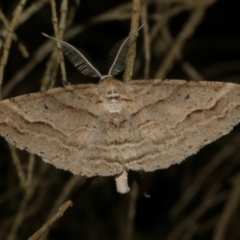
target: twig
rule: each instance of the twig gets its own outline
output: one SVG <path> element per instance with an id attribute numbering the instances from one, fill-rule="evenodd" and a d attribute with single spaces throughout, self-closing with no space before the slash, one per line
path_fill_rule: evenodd
<path id="1" fill-rule="evenodd" d="M 20 186 L 24 188 L 25 188 L 27 184 L 27 180 L 26 175 L 23 170 L 21 165 L 20 160 L 16 151 L 16 148 L 10 144 L 9 143 L 9 147 L 11 154 L 11 158 L 16 169 L 18 177 L 20 182 Z"/>
<path id="2" fill-rule="evenodd" d="M 21 15 L 19 19 L 18 26 L 22 25 L 25 22 L 42 8 L 48 1 L 49 0 L 39 0 L 34 2 L 29 6 L 29 7 L 25 9 L 25 10 Z"/>
<path id="3" fill-rule="evenodd" d="M 28 186 L 32 184 L 33 175 L 33 171 L 35 160 L 35 155 L 33 154 L 29 154 L 29 160 L 27 172 L 27 184 Z"/>
<path id="4" fill-rule="evenodd" d="M 178 52 L 180 53 L 176 56 L 176 60 L 180 61 L 181 62 L 181 66 L 183 70 L 188 75 L 190 79 L 195 80 L 203 80 L 203 78 L 191 64 L 183 59 L 183 56 L 181 52 Z M 162 30 L 162 35 L 166 42 L 168 46 L 172 45 L 173 43 L 174 42 L 169 30 L 167 27 L 163 27 Z"/>
<path id="5" fill-rule="evenodd" d="M 27 169 L 31 172 L 28 174 L 29 180 L 28 182 L 26 181 L 24 194 L 17 213 L 15 218 L 11 226 L 7 240 L 16 240 L 17 238 L 17 233 L 22 223 L 24 218 L 26 217 L 25 210 L 29 201 L 31 198 L 33 194 L 33 185 L 31 181 L 32 168 L 32 164 L 33 160 L 30 159 L 29 164 L 29 168 Z"/>
<path id="6" fill-rule="evenodd" d="M 56 51 L 53 51 L 46 65 L 46 68 L 43 77 L 41 81 L 41 85 L 40 90 L 43 91 L 52 87 L 55 85 L 58 68 L 58 61 L 56 61 Z"/>
<path id="7" fill-rule="evenodd" d="M 13 16 L 13 18 L 9 26 L 9 30 L 5 40 L 4 45 L 2 56 L 0 62 L 0 100 L 1 98 L 2 83 L 4 74 L 5 67 L 7 63 L 9 55 L 9 50 L 12 42 L 12 38 L 14 30 L 18 23 L 19 18 L 21 14 L 26 3 L 26 0 L 20 0 L 19 3 L 14 11 Z"/>
<path id="8" fill-rule="evenodd" d="M 56 61 L 56 51 L 54 51 L 53 51 L 49 60 L 43 77 L 41 83 L 42 81 L 41 87 L 41 91 L 54 87 L 56 80 L 57 73 L 58 67 L 58 61 Z M 73 20 L 73 16 L 71 16 L 71 19 L 70 19 L 67 24 L 67 16 L 68 4 L 68 0 L 62 0 L 61 9 L 61 13 L 59 25 L 59 38 L 61 39 L 63 38 L 66 26 L 71 24 Z M 59 52 L 60 49 L 61 55 L 60 58 L 60 67 L 61 65 L 61 56 L 62 58 L 63 64 L 64 64 L 63 55 L 60 48 L 57 50 Z M 65 80 L 66 80 L 66 78 L 65 65 L 64 65 L 63 65 L 62 69 L 63 75 L 65 71 Z M 63 80 L 63 85 L 65 85 L 68 83 L 65 81 L 64 82 Z M 62 77 L 62 81 L 64 78 L 64 77 Z"/>
<path id="9" fill-rule="evenodd" d="M 52 217 L 57 210 L 64 202 L 69 196 L 70 194 L 73 190 L 83 177 L 81 176 L 72 176 L 68 182 L 65 185 L 60 195 L 61 196 L 58 196 L 56 201 L 53 207 L 49 213 L 48 218 L 49 220 Z M 48 229 L 41 238 L 41 240 L 45 240 L 47 238 L 50 227 Z"/>
<path id="10" fill-rule="evenodd" d="M 84 192 L 87 188 L 92 182 L 95 178 L 95 177 L 91 178 L 87 178 L 85 182 L 80 188 L 79 190 L 74 193 L 70 199 L 66 201 L 60 206 L 58 210 L 52 218 L 48 221 L 36 232 L 30 237 L 29 238 L 28 240 L 36 240 L 44 234 L 51 226 L 54 223 L 60 218 L 61 218 L 68 208 L 72 206 L 76 198 L 77 197 Z"/>
<path id="11" fill-rule="evenodd" d="M 9 201 L 9 200 L 14 198 L 17 195 L 22 192 L 22 188 L 18 186 L 17 187 L 11 188 L 4 193 L 1 194 L 0 199 L 0 206 L 7 201 Z"/>
<path id="12" fill-rule="evenodd" d="M 164 79 L 166 75 L 171 68 L 174 62 L 179 55 L 182 48 L 187 39 L 191 36 L 196 28 L 203 18 L 207 7 L 209 6 L 207 5 L 203 6 L 199 6 L 194 10 L 181 31 L 169 52 L 167 56 L 163 62 L 161 68 L 156 72 L 155 77 L 156 78 L 160 78 Z"/>
<path id="13" fill-rule="evenodd" d="M 62 39 L 64 35 L 67 24 L 67 20 L 68 4 L 68 0 L 62 0 L 61 6 L 60 8 L 60 12 L 61 16 L 60 14 L 59 29 L 59 37 Z"/>
<path id="14" fill-rule="evenodd" d="M 132 75 L 135 57 L 136 55 L 136 41 L 138 34 L 139 23 L 141 11 L 141 0 L 133 0 L 132 14 L 131 25 L 131 29 L 129 35 L 129 47 L 126 62 L 126 67 L 123 78 L 125 82 L 129 81 L 132 79 Z"/>
<path id="15" fill-rule="evenodd" d="M 144 37 L 144 54 L 145 58 L 144 73 L 144 79 L 148 79 L 149 78 L 150 66 L 151 57 L 150 44 L 150 40 L 149 31 L 147 15 L 147 2 L 145 1 L 142 8 L 142 23 L 144 27 L 143 29 Z"/>
<path id="16" fill-rule="evenodd" d="M 214 195 L 210 198 L 204 200 L 200 206 L 196 209 L 188 216 L 183 220 L 180 223 L 170 234 L 167 239 L 167 240 L 171 240 L 182 239 L 181 236 L 183 235 L 181 235 L 185 230 L 185 229 L 189 228 L 189 226 L 193 225 L 196 221 L 198 219 L 205 214 L 207 210 L 221 202 L 225 200 L 228 196 L 228 192 L 226 191 L 215 195 Z"/>
<path id="17" fill-rule="evenodd" d="M 17 213 L 13 223 L 11 227 L 11 229 L 7 238 L 7 240 L 16 240 L 17 238 L 17 232 L 22 223 L 24 218 L 26 217 L 25 214 L 25 210 L 29 201 L 32 196 L 32 186 L 28 186 L 25 191 Z"/>
<path id="18" fill-rule="evenodd" d="M 172 218 L 176 218 L 185 208 L 192 200 L 193 198 L 199 190 L 200 188 L 208 177 L 225 159 L 229 158 L 236 149 L 236 146 L 238 146 L 239 140 L 239 134 L 237 134 L 234 138 L 229 144 L 224 146 L 215 156 L 209 164 L 208 164 L 203 168 L 201 170 L 195 178 L 193 182 L 192 182 L 190 186 L 182 197 L 178 202 L 172 209 L 170 212 L 170 214 Z"/>
<path id="19" fill-rule="evenodd" d="M 17 37 L 16 33 L 13 33 L 13 40 L 16 41 L 18 41 L 18 47 L 20 52 L 21 52 L 24 58 L 26 58 L 30 55 L 29 54 L 26 47 L 25 48 L 24 44 L 19 41 L 18 40 L 18 35 Z M 3 23 L 6 29 L 9 29 L 9 24 L 8 20 L 3 13 L 1 9 L 0 10 L 0 19 Z M 2 30 L 1 34 L 6 37 L 7 31 Z"/>
<path id="20" fill-rule="evenodd" d="M 140 189 L 141 192 L 145 198 L 149 198 L 152 196 L 149 193 L 147 188 L 145 184 L 142 179 L 141 174 L 138 172 L 131 171 L 130 173 L 129 171 L 129 175 L 133 177 L 137 184 Z"/>
<path id="21" fill-rule="evenodd" d="M 55 0 L 50 0 L 52 13 L 52 19 L 54 31 L 55 35 L 57 39 L 59 39 L 63 36 L 60 36 L 58 24 L 58 20 L 56 10 L 56 5 Z M 61 46 L 59 42 L 57 42 L 58 49 L 58 53 L 60 64 L 62 80 L 63 85 L 67 85 L 66 74 L 65 64 L 64 61 L 63 54 L 61 50 Z M 64 22 L 66 22 L 66 19 L 63 19 L 61 22 L 63 28 L 63 21 Z M 66 6 L 65 1 L 63 1 L 64 3 L 62 7 Z M 66 17 L 65 14 L 60 15 L 63 17 Z M 61 32 L 62 34 L 64 33 L 62 32 Z M 63 30 L 65 29 L 61 29 Z"/>
<path id="22" fill-rule="evenodd" d="M 50 228 L 52 224 L 56 222 L 59 218 L 61 218 L 67 209 L 72 206 L 73 203 L 72 200 L 68 200 L 63 204 L 62 204 L 57 213 L 47 222 L 34 234 L 28 239 L 31 240 L 35 240 L 42 236 L 45 232 L 46 231 Z"/>
<path id="23" fill-rule="evenodd" d="M 23 11 L 19 17 L 17 24 L 15 27 L 19 27 L 21 25 L 26 21 L 33 15 L 43 7 L 48 1 L 49 0 L 39 0 L 33 3 L 33 4 L 24 11 Z M 25 58 L 29 56 L 29 55 L 25 46 L 20 42 L 19 41 L 18 46 L 20 51 Z M 10 29 L 8 20 L 7 19 L 2 12 L 0 8 L 0 21 L 1 19 L 7 29 Z M 18 39 L 16 33 L 13 33 L 13 40 L 17 41 Z"/>
<path id="24" fill-rule="evenodd" d="M 222 240 L 227 239 L 226 237 L 226 233 L 227 227 L 231 218 L 237 210 L 239 206 L 240 198 L 240 176 L 238 173 L 232 180 L 232 186 L 233 188 L 227 199 L 224 209 L 221 215 L 217 225 L 214 233 L 213 240 Z"/>
<path id="25" fill-rule="evenodd" d="M 199 81 L 204 79 L 202 75 L 188 62 L 187 61 L 183 61 L 181 64 L 181 66 L 182 68 L 189 77 L 190 79 L 194 80 Z"/>
<path id="26" fill-rule="evenodd" d="M 131 3 L 125 3 L 113 8 L 99 15 L 94 17 L 88 21 L 91 24 L 98 24 L 102 22 L 111 21 L 116 20 L 121 21 L 132 18 L 131 17 L 131 11 L 132 7 Z"/>
<path id="27" fill-rule="evenodd" d="M 35 67 L 38 63 L 42 61 L 45 56 L 51 51 L 52 47 L 52 42 L 48 41 L 42 45 L 34 54 L 33 56 L 25 66 L 18 71 L 16 73 L 7 83 L 3 89 L 2 93 L 2 97 L 4 98 L 8 97 L 7 96 L 17 84 L 23 80 Z"/>
<path id="28" fill-rule="evenodd" d="M 124 230 L 125 236 L 122 238 L 128 240 L 133 239 L 134 227 L 134 221 L 136 213 L 136 202 L 138 198 L 138 187 L 136 184 L 132 184 L 131 190 L 129 194 L 129 203 L 128 207 L 126 223 L 125 228 L 125 232 Z"/>

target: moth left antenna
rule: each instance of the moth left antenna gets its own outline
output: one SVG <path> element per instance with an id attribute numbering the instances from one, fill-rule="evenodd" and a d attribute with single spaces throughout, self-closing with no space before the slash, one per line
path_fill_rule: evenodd
<path id="1" fill-rule="evenodd" d="M 66 42 L 55 38 L 48 35 L 44 33 L 42 33 L 44 36 L 55 41 L 60 43 L 62 49 L 61 49 L 64 54 L 78 71 L 79 71 L 84 75 L 92 77 L 97 77 L 101 79 L 102 77 L 101 73 L 99 72 L 87 58 L 85 55 L 73 46 Z"/>

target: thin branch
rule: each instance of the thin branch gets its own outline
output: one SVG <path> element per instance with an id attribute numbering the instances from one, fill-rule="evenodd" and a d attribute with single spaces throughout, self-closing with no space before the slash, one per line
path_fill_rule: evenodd
<path id="1" fill-rule="evenodd" d="M 194 224 L 195 224 L 197 220 L 203 216 L 210 208 L 224 201 L 228 196 L 228 192 L 226 191 L 212 196 L 210 198 L 204 199 L 199 207 L 197 208 L 184 219 L 175 227 L 170 234 L 166 239 L 169 240 L 173 240 L 182 239 L 181 237 L 184 231 Z"/>
<path id="2" fill-rule="evenodd" d="M 61 6 L 60 9 L 60 14 L 59 29 L 59 36 L 62 40 L 63 38 L 67 24 L 67 20 L 68 4 L 68 0 L 62 0 Z"/>
<path id="3" fill-rule="evenodd" d="M 155 78 L 159 78 L 164 79 L 169 70 L 171 69 L 174 62 L 179 55 L 182 48 L 186 41 L 192 34 L 203 18 L 207 8 L 210 5 L 208 4 L 202 6 L 198 6 L 195 10 L 193 10 L 189 18 L 181 31 L 173 44 L 173 45 L 164 61 L 161 66 L 159 70 L 155 73 Z"/>
<path id="4" fill-rule="evenodd" d="M 13 145 L 9 144 L 10 154 L 11 152 L 11 158 L 14 165 L 16 169 L 20 184 L 21 187 L 25 188 L 27 184 L 27 180 L 26 175 L 24 172 L 19 158 L 15 147 Z"/>
<path id="5" fill-rule="evenodd" d="M 232 180 L 232 190 L 228 197 L 223 211 L 219 219 L 218 224 L 216 224 L 216 228 L 214 233 L 213 240 L 222 240 L 227 239 L 226 233 L 228 224 L 233 216 L 237 211 L 239 206 L 240 198 L 240 174 L 237 174 Z"/>
<path id="6" fill-rule="evenodd" d="M 24 218 L 26 217 L 25 210 L 27 207 L 27 205 L 32 196 L 33 192 L 32 189 L 32 185 L 29 185 L 25 190 L 24 194 L 17 213 L 8 235 L 7 240 L 18 240 L 17 233 L 22 223 Z"/>
<path id="7" fill-rule="evenodd" d="M 133 239 L 134 233 L 134 221 L 136 213 L 136 203 L 138 198 L 138 194 L 139 190 L 137 185 L 135 184 L 136 183 L 132 184 L 130 193 L 129 194 L 129 202 L 127 214 L 126 224 L 124 234 L 125 232 L 125 235 L 123 239 L 128 240 L 129 240 Z"/>
<path id="8" fill-rule="evenodd" d="M 24 44 L 20 42 L 17 35 L 15 34 L 17 33 L 13 33 L 13 40 L 16 42 L 18 42 L 18 46 L 19 50 L 24 58 L 26 58 L 30 55 L 29 54 L 26 47 L 25 48 Z M 6 29 L 10 29 L 9 28 L 10 22 L 9 24 L 8 20 L 3 13 L 1 9 L 0 10 L 0 19 L 3 23 Z M 3 30 L 1 33 L 2 36 L 6 37 L 7 31 Z"/>
<path id="9" fill-rule="evenodd" d="M 95 178 L 96 177 L 91 177 L 93 178 L 87 178 L 85 182 L 80 188 L 78 191 L 74 192 L 74 194 L 66 201 L 60 206 L 58 210 L 50 220 L 45 223 L 41 228 L 30 237 L 29 238 L 28 240 L 36 240 L 44 234 L 52 225 L 54 223 L 60 218 L 61 218 L 66 211 L 68 209 L 72 206 L 77 197 L 85 191 Z"/>
<path id="10" fill-rule="evenodd" d="M 142 23 L 144 27 L 143 29 L 144 37 L 144 54 L 145 58 L 144 73 L 144 79 L 148 79 L 149 78 L 150 68 L 151 56 L 150 41 L 149 28 L 148 23 L 147 6 L 147 2 L 145 1 L 143 5 L 142 12 Z"/>
<path id="11" fill-rule="evenodd" d="M 44 234 L 51 226 L 54 223 L 60 218 L 61 218 L 68 208 L 72 206 L 73 205 L 73 201 L 71 200 L 67 200 L 66 202 L 59 207 L 58 212 L 48 221 L 35 233 L 27 240 L 36 240 Z"/>
<path id="12" fill-rule="evenodd" d="M 32 184 L 33 175 L 33 171 L 35 162 L 35 155 L 33 154 L 29 154 L 29 159 L 27 173 L 27 184 L 28 186 Z"/>
<path id="13" fill-rule="evenodd" d="M 57 198 L 54 205 L 50 211 L 48 215 L 48 219 L 49 219 L 54 216 L 54 215 L 60 206 L 64 203 L 71 193 L 76 186 L 79 185 L 80 181 L 83 177 L 79 175 L 77 176 L 72 176 L 65 185 L 61 193 Z M 49 230 L 50 230 L 50 226 L 48 229 L 41 238 L 41 240 L 43 240 L 47 239 Z"/>
<path id="14" fill-rule="evenodd" d="M 124 77 L 123 77 L 125 82 L 129 81 L 132 79 L 132 75 L 135 57 L 136 55 L 136 40 L 138 35 L 139 23 L 141 12 L 141 0 L 133 0 L 132 14 L 131 25 L 131 29 L 129 35 L 129 48 L 126 61 L 126 68 L 124 73 Z"/>
<path id="15" fill-rule="evenodd" d="M 40 11 L 49 0 L 38 0 L 34 2 L 33 2 L 29 7 L 25 9 L 23 13 L 21 15 L 19 19 L 18 26 L 22 25 L 24 23 L 36 13 Z"/>
<path id="16" fill-rule="evenodd" d="M 56 5 L 55 0 L 50 0 L 52 13 L 52 19 L 54 31 L 55 35 L 57 39 L 59 39 L 63 36 L 60 36 L 58 24 L 58 20 L 56 10 Z M 64 60 L 63 54 L 61 50 L 61 46 L 59 42 L 57 42 L 58 49 L 58 53 L 60 64 L 62 80 L 63 85 L 67 85 L 66 72 Z M 61 22 L 62 26 L 64 21 L 65 23 L 66 21 L 66 19 L 63 19 Z M 63 16 L 66 17 L 65 14 L 60 15 L 63 17 Z M 66 7 L 64 2 L 64 4 L 61 4 Z M 61 32 L 62 34 L 64 33 L 62 32 Z"/>
<path id="17" fill-rule="evenodd" d="M 203 185 L 208 178 L 213 172 L 220 164 L 231 156 L 233 152 L 235 152 L 239 142 L 239 134 L 237 134 L 233 139 L 233 140 L 226 145 L 217 152 L 217 153 L 209 163 L 204 167 L 199 172 L 195 177 L 194 180 L 186 191 L 185 193 L 178 202 L 172 209 L 170 212 L 171 218 L 175 218 L 183 211 L 196 195 L 199 191 L 199 190 Z"/>
<path id="18" fill-rule="evenodd" d="M 16 7 L 13 14 L 13 18 L 9 26 L 8 34 L 7 35 L 4 44 L 3 53 L 1 57 L 0 64 L 0 99 L 1 99 L 2 81 L 3 81 L 4 71 L 8 60 L 10 47 L 12 42 L 13 33 L 18 23 L 19 18 L 27 1 L 28 0 L 20 0 L 18 5 Z"/>

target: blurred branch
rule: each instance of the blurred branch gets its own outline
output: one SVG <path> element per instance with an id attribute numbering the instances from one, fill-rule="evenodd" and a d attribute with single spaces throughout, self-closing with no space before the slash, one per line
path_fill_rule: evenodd
<path id="1" fill-rule="evenodd" d="M 180 32 L 172 46 L 168 54 L 164 60 L 160 68 L 155 74 L 155 78 L 159 78 L 164 79 L 166 75 L 171 68 L 174 62 L 179 55 L 183 46 L 188 38 L 192 35 L 194 31 L 199 24 L 203 18 L 206 10 L 209 6 L 209 5 L 208 1 L 205 5 L 197 6 L 198 7 L 194 10 L 193 10 L 189 18 Z"/>
<path id="2" fill-rule="evenodd" d="M 237 147 L 239 142 L 239 134 L 237 134 L 233 139 L 233 140 L 221 148 L 213 158 L 206 166 L 201 169 L 195 177 L 193 182 L 191 183 L 189 188 L 187 189 L 185 193 L 175 206 L 174 206 L 170 212 L 170 214 L 172 218 L 176 218 L 187 206 L 193 199 L 199 191 L 199 190 L 207 180 L 210 174 L 212 174 L 215 169 L 228 158 L 230 158 L 230 157 Z"/>
<path id="3" fill-rule="evenodd" d="M 26 58 L 30 55 L 29 54 L 27 50 L 26 46 L 24 46 L 24 44 L 19 41 L 18 37 L 14 32 L 13 34 L 13 40 L 17 42 L 18 42 L 18 46 L 19 50 L 22 54 L 24 58 Z M 0 20 L 3 22 L 5 29 L 6 27 L 6 31 L 2 30 L 1 33 L 1 35 L 5 38 L 7 33 L 7 29 L 9 29 L 9 23 L 7 19 L 4 15 L 1 9 L 0 10 Z"/>
<path id="4" fill-rule="evenodd" d="M 135 57 L 136 55 L 136 41 L 138 34 L 139 22 L 141 14 L 141 0 L 133 0 L 132 14 L 131 23 L 131 29 L 129 35 L 129 47 L 126 60 L 126 66 L 123 78 L 125 82 L 129 81 L 132 79 L 132 75 Z"/>
<path id="5" fill-rule="evenodd" d="M 50 220 L 49 220 L 36 232 L 27 240 L 36 240 L 44 234 L 52 225 L 54 223 L 60 218 L 61 218 L 68 208 L 72 206 L 76 198 L 77 197 L 85 191 L 95 178 L 96 177 L 91 177 L 93 178 L 88 178 L 86 179 L 84 184 L 80 187 L 80 189 L 74 193 L 71 197 L 60 206 L 58 210 Z"/>
<path id="6" fill-rule="evenodd" d="M 72 206 L 73 203 L 72 200 L 67 200 L 66 202 L 59 207 L 58 212 L 47 222 L 35 233 L 28 239 L 31 240 L 35 240 L 42 236 L 45 232 L 46 231 L 50 228 L 52 224 L 56 222 L 59 218 L 61 218 L 67 209 Z"/>
<path id="7" fill-rule="evenodd" d="M 125 231 L 123 231 L 124 235 L 122 239 L 129 240 L 133 239 L 134 233 L 134 221 L 136 213 L 136 204 L 138 197 L 138 193 L 139 193 L 137 184 L 135 184 L 134 181 L 131 187 L 131 190 L 129 194 L 129 203 L 127 211 L 127 216 L 125 228 Z"/>
<path id="8" fill-rule="evenodd" d="M 20 184 L 21 187 L 24 188 L 26 187 L 27 183 L 27 178 L 23 170 L 20 160 L 18 156 L 17 151 L 15 147 L 13 145 L 9 144 L 9 147 L 11 155 L 12 158 L 11 158 L 14 165 L 16 169 Z"/>
<path id="9" fill-rule="evenodd" d="M 147 10 L 148 4 L 147 6 L 147 1 L 144 1 L 142 9 L 142 23 L 144 27 L 143 29 L 144 43 L 144 54 L 145 58 L 144 71 L 144 79 L 148 79 L 149 78 L 150 68 L 151 55 L 150 42 L 149 28 L 148 23 L 148 15 Z"/>
<path id="10" fill-rule="evenodd" d="M 196 208 L 193 212 L 183 219 L 182 220 L 171 232 L 169 236 L 165 239 L 168 240 L 172 240 L 183 239 L 182 236 L 183 232 L 191 226 L 196 223 L 198 219 L 204 215 L 210 208 L 224 201 L 228 196 L 228 191 L 226 191 L 216 195 L 216 194 L 202 201 L 201 205 Z"/>
<path id="11" fill-rule="evenodd" d="M 50 0 L 52 13 L 52 19 L 55 37 L 60 40 L 63 36 L 64 31 L 66 24 L 66 15 L 67 7 L 68 5 L 67 0 L 62 0 L 62 2 L 61 9 L 63 14 L 61 14 L 61 22 L 60 20 L 61 26 L 61 34 L 59 31 L 58 21 L 56 9 L 56 5 L 55 0 Z M 62 51 L 61 50 L 61 46 L 59 42 L 57 42 L 58 50 L 58 55 L 60 64 L 62 80 L 63 85 L 67 85 L 66 72 L 64 60 Z"/>
<path id="12" fill-rule="evenodd" d="M 76 186 L 80 184 L 80 180 L 84 179 L 83 178 L 82 176 L 72 176 L 65 185 L 61 193 L 57 198 L 54 205 L 48 215 L 48 219 L 49 219 L 54 216 L 55 212 L 57 212 L 58 209 L 64 202 L 69 196 L 72 192 Z M 41 238 L 41 240 L 43 240 L 47 239 L 50 228 L 50 226 L 48 229 Z"/>
<path id="13" fill-rule="evenodd" d="M 214 233 L 213 240 L 222 240 L 227 239 L 226 233 L 228 224 L 229 224 L 230 220 L 232 217 L 237 211 L 239 207 L 240 197 L 240 174 L 236 174 L 232 180 L 232 190 L 230 194 L 229 195 L 222 213 L 218 222 L 218 224 L 216 224 L 216 228 Z"/>
<path id="14" fill-rule="evenodd" d="M 34 192 L 35 191 L 33 182 L 32 181 L 33 169 L 35 156 L 32 154 L 30 154 L 28 167 L 27 178 L 25 176 L 24 179 L 22 181 L 21 185 L 24 185 L 21 187 L 24 187 L 24 193 L 19 207 L 14 220 L 11 226 L 11 228 L 8 235 L 7 240 L 17 240 L 18 238 L 17 236 L 18 230 L 20 227 L 24 219 L 27 215 L 25 211 L 27 207 L 28 203 L 32 197 Z M 18 173 L 21 169 L 20 163 L 18 167 Z M 12 147 L 13 152 L 16 152 L 15 148 Z M 17 155 L 14 157 L 18 159 L 18 156 Z"/>
<path id="15" fill-rule="evenodd" d="M 45 5 L 50 0 L 38 0 L 34 2 L 27 8 L 26 8 L 19 18 L 18 26 L 22 25 L 24 23 L 36 13 L 40 11 Z"/>
<path id="16" fill-rule="evenodd" d="M 0 99 L 2 98 L 1 96 L 2 84 L 4 73 L 5 67 L 7 63 L 9 55 L 9 51 L 12 41 L 13 33 L 18 23 L 19 18 L 21 14 L 26 3 L 26 0 L 20 0 L 14 11 L 13 16 L 13 18 L 9 26 L 9 28 L 8 33 L 5 39 L 2 56 L 1 55 L 0 64 Z"/>

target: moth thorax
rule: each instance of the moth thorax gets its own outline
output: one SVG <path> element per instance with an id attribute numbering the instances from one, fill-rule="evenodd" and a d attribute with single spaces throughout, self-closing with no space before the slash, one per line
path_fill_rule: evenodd
<path id="1" fill-rule="evenodd" d="M 116 100 L 120 98 L 120 94 L 118 93 L 114 90 L 111 90 L 107 92 L 107 98 L 110 99 L 116 99 Z"/>
<path id="2" fill-rule="evenodd" d="M 113 89 L 111 90 L 109 90 L 106 95 L 106 106 L 109 112 L 112 113 L 119 113 L 121 111 L 122 107 L 122 103 L 120 94 L 115 90 Z"/>

